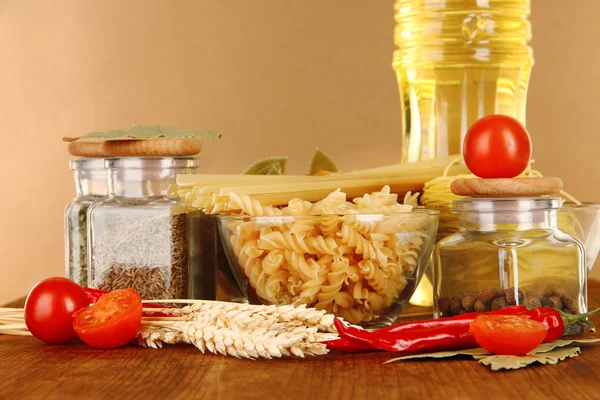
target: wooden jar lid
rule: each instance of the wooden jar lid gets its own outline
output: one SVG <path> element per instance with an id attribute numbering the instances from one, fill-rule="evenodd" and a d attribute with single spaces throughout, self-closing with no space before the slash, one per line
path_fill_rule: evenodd
<path id="1" fill-rule="evenodd" d="M 533 197 L 556 194 L 562 190 L 562 182 L 560 178 L 554 177 L 536 177 L 532 178 L 509 178 L 487 179 L 458 179 L 452 182 L 451 189 L 454 194 L 462 196 L 495 198 L 500 197 Z"/>
<path id="2" fill-rule="evenodd" d="M 164 156 L 168 157 L 183 156 L 192 156 L 197 154 L 201 151 L 202 147 L 200 139 L 186 138 L 171 139 L 161 138 L 156 139 L 142 140 L 120 140 L 106 141 L 102 143 L 102 150 L 106 156 L 113 157 L 132 157 L 155 156 Z"/>
<path id="3" fill-rule="evenodd" d="M 68 144 L 68 150 L 71 155 L 81 157 L 97 158 L 101 158 L 105 156 L 102 150 L 102 142 L 89 142 L 79 141 L 77 142 L 72 142 Z"/>
<path id="4" fill-rule="evenodd" d="M 191 138 L 180 138 L 176 139 L 166 138 L 156 138 L 158 139 L 138 140 L 109 140 L 101 142 L 86 142 L 80 141 L 70 143 L 68 148 L 71 155 L 85 157 L 165 157 L 192 156 L 200 153 L 202 146 L 199 139 Z"/>

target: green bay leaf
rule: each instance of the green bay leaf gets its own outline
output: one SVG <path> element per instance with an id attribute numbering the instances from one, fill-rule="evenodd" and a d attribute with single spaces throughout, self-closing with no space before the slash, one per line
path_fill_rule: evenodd
<path id="1" fill-rule="evenodd" d="M 283 175 L 285 172 L 286 165 L 288 157 L 286 155 L 281 157 L 271 157 L 259 160 L 253 163 L 242 172 L 242 174 L 249 175 Z"/>
<path id="2" fill-rule="evenodd" d="M 310 163 L 309 170 L 309 175 L 314 175 L 322 171 L 326 172 L 330 172 L 334 173 L 339 171 L 337 167 L 333 161 L 328 155 L 318 148 L 317 148 L 314 153 Z"/>
<path id="3" fill-rule="evenodd" d="M 160 138 L 170 138 L 174 139 L 185 138 L 197 138 L 218 139 L 221 135 L 221 133 L 204 130 L 179 130 L 173 127 L 169 127 L 157 125 L 152 126 L 134 125 L 131 128 L 123 129 L 111 130 L 107 132 L 92 132 L 79 137 L 64 137 L 63 141 L 72 142 L 80 139 L 93 140 L 114 140 L 131 139 L 144 140 Z"/>

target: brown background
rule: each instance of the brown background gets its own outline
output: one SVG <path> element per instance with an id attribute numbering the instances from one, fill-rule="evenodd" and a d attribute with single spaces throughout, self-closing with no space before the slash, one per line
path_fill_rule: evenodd
<path id="1" fill-rule="evenodd" d="M 32 1 L 0 0 L 0 119 L 3 142 L 0 163 L 2 194 L 0 201 L 0 303 L 22 295 L 40 278 L 63 274 L 63 209 L 74 193 L 72 175 L 67 167 L 68 156 L 60 137 L 139 124 L 160 124 L 188 128 L 206 128 L 223 132 L 223 139 L 206 145 L 202 155 L 204 172 L 237 173 L 256 158 L 274 155 L 290 155 L 289 172 L 302 174 L 316 145 L 328 152 L 344 170 L 398 162 L 400 151 L 400 111 L 395 77 L 391 67 L 393 20 L 393 0 L 285 0 L 174 1 L 146 0 L 123 1 L 61 0 Z M 529 95 L 528 127 L 533 136 L 536 167 L 546 174 L 562 176 L 568 191 L 582 200 L 600 202 L 600 137 L 597 130 L 600 86 L 597 45 L 600 30 L 595 19 L 600 11 L 600 1 L 578 1 L 576 6 L 562 0 L 532 0 L 535 61 Z"/>

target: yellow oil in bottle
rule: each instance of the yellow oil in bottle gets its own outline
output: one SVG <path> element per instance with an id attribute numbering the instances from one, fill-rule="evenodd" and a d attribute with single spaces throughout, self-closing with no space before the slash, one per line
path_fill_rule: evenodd
<path id="1" fill-rule="evenodd" d="M 397 48 L 394 54 L 393 65 L 398 79 L 403 117 L 403 163 L 461 153 L 463 137 L 470 125 L 480 117 L 491 114 L 503 114 L 515 117 L 525 123 L 526 100 L 528 83 L 533 60 L 532 49 L 527 45 L 531 38 L 530 13 L 530 0 L 397 0 L 395 7 L 396 28 L 394 37 Z"/>

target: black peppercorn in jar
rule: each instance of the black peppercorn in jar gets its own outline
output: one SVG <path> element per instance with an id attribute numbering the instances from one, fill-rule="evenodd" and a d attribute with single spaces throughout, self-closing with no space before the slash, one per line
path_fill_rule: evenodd
<path id="1" fill-rule="evenodd" d="M 524 305 L 530 307 L 546 306 L 556 308 L 568 313 L 578 313 L 587 311 L 587 272 L 584 248 L 580 241 L 557 228 L 557 212 L 562 203 L 561 199 L 545 197 L 535 198 L 465 198 L 454 202 L 454 211 L 459 214 L 459 232 L 440 240 L 434 250 L 434 304 L 436 317 L 451 316 L 473 311 L 482 312 L 494 310 L 514 305 Z"/>

